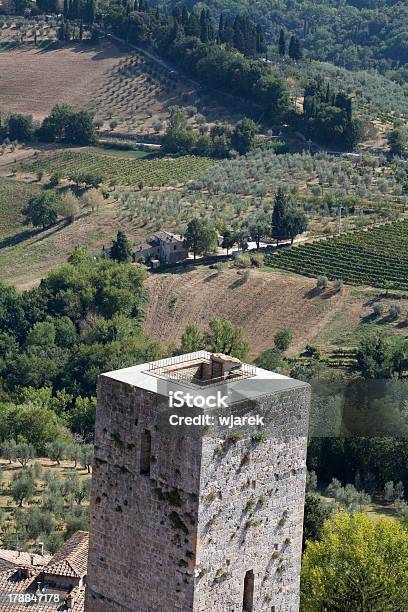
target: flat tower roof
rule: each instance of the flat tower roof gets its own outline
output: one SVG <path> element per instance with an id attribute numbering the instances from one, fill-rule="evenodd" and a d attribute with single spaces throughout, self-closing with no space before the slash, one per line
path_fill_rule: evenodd
<path id="1" fill-rule="evenodd" d="M 154 393 L 166 396 L 170 390 L 176 390 L 182 387 L 188 388 L 190 392 L 202 393 L 203 388 L 192 375 L 185 376 L 185 372 L 196 368 L 202 364 L 211 360 L 212 354 L 206 351 L 200 351 L 166 359 L 141 364 L 105 373 L 100 376 L 115 380 Z M 214 389 L 215 385 L 225 385 L 239 396 L 243 395 L 250 398 L 291 389 L 308 386 L 308 384 L 291 378 L 284 375 L 259 368 L 249 364 L 241 363 L 237 360 L 238 364 L 233 371 L 233 375 L 222 379 L 208 380 L 204 388 L 210 388 Z"/>

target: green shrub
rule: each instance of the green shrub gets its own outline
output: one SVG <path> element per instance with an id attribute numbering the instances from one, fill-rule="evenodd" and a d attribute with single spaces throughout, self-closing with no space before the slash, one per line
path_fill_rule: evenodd
<path id="1" fill-rule="evenodd" d="M 316 280 L 316 284 L 317 288 L 322 289 L 326 289 L 328 286 L 328 281 L 329 283 L 327 276 L 321 275 L 322 276 L 318 276 Z"/>
<path id="2" fill-rule="evenodd" d="M 292 340 L 292 335 L 291 331 L 287 329 L 284 329 L 277 332 L 274 337 L 274 341 L 276 348 L 282 351 L 283 351 L 287 350 Z"/>
<path id="3" fill-rule="evenodd" d="M 247 268 L 251 267 L 251 259 L 249 255 L 245 254 L 240 254 L 239 256 L 234 259 L 233 263 L 234 267 L 241 268 Z"/>
<path id="4" fill-rule="evenodd" d="M 384 305 L 380 302 L 374 302 L 372 306 L 374 316 L 376 316 L 377 317 L 382 315 L 384 310 Z"/>

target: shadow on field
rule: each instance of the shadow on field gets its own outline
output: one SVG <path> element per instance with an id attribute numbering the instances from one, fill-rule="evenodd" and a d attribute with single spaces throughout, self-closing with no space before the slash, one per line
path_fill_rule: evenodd
<path id="1" fill-rule="evenodd" d="M 25 230 L 14 235 L 0 240 L 0 249 L 16 246 L 34 237 L 37 237 L 31 242 L 34 244 L 43 240 L 51 236 L 65 228 L 69 223 L 68 221 L 62 220 L 50 228 L 37 228 L 29 230 Z"/>
<path id="2" fill-rule="evenodd" d="M 85 54 L 94 53 L 94 57 L 90 58 L 94 61 L 103 60 L 113 58 L 119 58 L 124 55 L 119 49 L 109 44 L 93 44 L 83 42 L 63 44 L 60 42 L 55 42 L 37 50 L 37 54 L 45 54 L 61 50 L 69 50 L 76 53 Z"/>
<path id="3" fill-rule="evenodd" d="M 244 277 L 240 277 L 234 281 L 229 285 L 228 284 L 228 289 L 235 289 L 243 286 L 247 281 L 248 280 Z"/>
<path id="4" fill-rule="evenodd" d="M 68 225 L 69 225 L 69 221 L 65 220 L 62 220 L 50 228 L 46 228 L 46 229 L 40 231 L 38 237 L 31 243 L 33 244 L 37 243 L 57 233 L 63 229 Z"/>
<path id="5" fill-rule="evenodd" d="M 206 283 L 216 279 L 219 275 L 218 273 L 214 273 L 208 276 L 207 276 L 203 279 Z"/>
<path id="6" fill-rule="evenodd" d="M 316 297 L 321 295 L 323 293 L 322 289 L 318 287 L 313 287 L 315 288 L 310 289 L 304 293 L 304 298 L 308 299 L 312 299 Z"/>
<path id="7" fill-rule="evenodd" d="M 43 231 L 41 228 L 35 228 L 37 229 L 26 230 L 0 240 L 0 249 L 15 246 L 29 239 Z"/>

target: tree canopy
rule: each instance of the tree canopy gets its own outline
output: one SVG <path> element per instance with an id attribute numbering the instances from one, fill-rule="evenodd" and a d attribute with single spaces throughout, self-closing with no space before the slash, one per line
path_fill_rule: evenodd
<path id="1" fill-rule="evenodd" d="M 22 209 L 22 214 L 24 215 L 26 224 L 30 223 L 35 227 L 47 228 L 56 223 L 58 216 L 58 211 L 59 205 L 55 194 L 48 192 L 44 192 L 39 195 L 33 196 L 29 201 L 26 207 Z"/>
<path id="2" fill-rule="evenodd" d="M 94 395 L 97 375 L 101 372 L 155 358 L 162 353 L 158 344 L 145 338 L 141 329 L 145 299 L 145 290 L 143 284 L 145 273 L 142 267 L 106 259 L 95 259 L 82 250 L 75 250 L 67 264 L 50 272 L 37 288 L 19 294 L 12 288 L 0 285 L 0 378 L 8 390 L 31 386 L 37 388 L 48 386 L 56 390 L 65 388 L 75 395 Z"/>
<path id="3" fill-rule="evenodd" d="M 391 612 L 408 608 L 408 533 L 396 522 L 383 518 L 378 521 L 373 521 L 364 513 L 350 514 L 342 512 L 333 515 L 325 522 L 320 541 L 308 542 L 302 564 L 301 595 L 302 609 L 306 612 L 323 612 L 327 610 L 358 610 L 369 612 Z"/>
<path id="4" fill-rule="evenodd" d="M 188 250 L 193 252 L 194 260 L 200 254 L 205 254 L 216 248 L 217 234 L 216 230 L 205 222 L 199 219 L 193 219 L 188 223 L 184 238 L 184 244 Z"/>
<path id="5" fill-rule="evenodd" d="M 292 244 L 296 235 L 303 233 L 307 228 L 308 222 L 306 214 L 300 209 L 296 208 L 290 199 L 282 190 L 279 190 L 275 197 L 274 207 L 272 215 L 272 237 L 276 239 L 278 244 L 281 239 L 290 239 Z"/>
<path id="6" fill-rule="evenodd" d="M 113 241 L 112 246 L 110 252 L 110 257 L 116 261 L 121 262 L 129 262 L 131 259 L 132 250 L 131 245 L 125 233 L 119 230 L 117 234 L 116 240 Z"/>

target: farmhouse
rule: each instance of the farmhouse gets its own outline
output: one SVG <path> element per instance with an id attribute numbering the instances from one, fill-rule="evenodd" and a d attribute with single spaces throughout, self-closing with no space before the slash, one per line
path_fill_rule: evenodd
<path id="1" fill-rule="evenodd" d="M 30 607 L 29 598 L 38 598 L 35 608 L 36 612 L 55 612 L 62 609 L 74 612 L 83 612 L 84 608 L 85 586 L 85 581 L 87 573 L 87 564 L 89 536 L 88 532 L 78 531 L 69 538 L 58 552 L 53 556 L 43 554 L 43 550 L 38 554 L 8 550 L 0 550 L 0 612 L 6 611 L 25 612 Z M 24 594 L 24 603 L 20 600 Z"/>
<path id="2" fill-rule="evenodd" d="M 183 260 L 188 257 L 188 252 L 184 245 L 183 237 L 163 230 L 156 233 L 145 243 L 138 245 L 134 247 L 132 257 L 134 262 L 157 260 L 162 264 L 172 264 Z"/>

